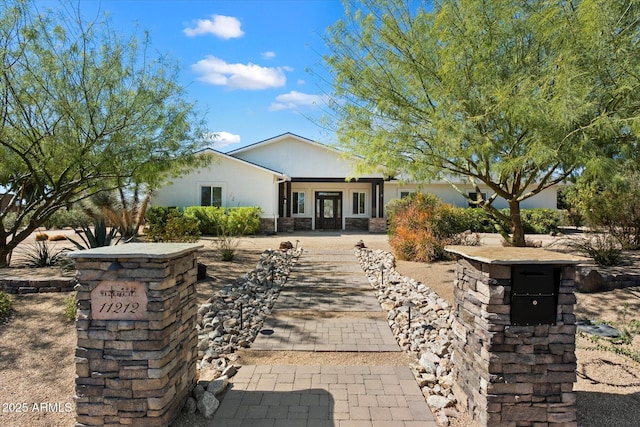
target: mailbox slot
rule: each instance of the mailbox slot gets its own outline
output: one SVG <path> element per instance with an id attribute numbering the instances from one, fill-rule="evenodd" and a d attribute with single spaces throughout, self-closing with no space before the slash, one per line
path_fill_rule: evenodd
<path id="1" fill-rule="evenodd" d="M 544 265 L 529 265 L 525 266 L 512 266 L 511 312 L 511 325 L 528 325 L 555 324 L 556 320 L 557 306 L 560 277 L 560 269 Z"/>

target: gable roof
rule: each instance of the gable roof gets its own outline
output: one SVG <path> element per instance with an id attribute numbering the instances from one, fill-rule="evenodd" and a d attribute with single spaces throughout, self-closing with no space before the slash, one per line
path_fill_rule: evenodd
<path id="1" fill-rule="evenodd" d="M 238 163 L 252 167 L 257 169 L 274 175 L 282 179 L 289 180 L 291 179 L 285 174 L 281 172 L 270 169 L 265 167 L 246 160 L 241 159 L 219 151 L 211 148 L 206 148 L 197 152 L 196 154 L 207 152 Z"/>
<path id="2" fill-rule="evenodd" d="M 283 140 L 288 138 L 292 138 L 296 140 L 310 145 L 316 147 L 323 148 L 341 155 L 349 154 L 331 146 L 317 142 L 307 138 L 286 131 L 286 133 L 270 138 L 233 150 L 226 153 L 232 156 L 248 151 L 252 150 L 259 147 L 263 147 Z"/>

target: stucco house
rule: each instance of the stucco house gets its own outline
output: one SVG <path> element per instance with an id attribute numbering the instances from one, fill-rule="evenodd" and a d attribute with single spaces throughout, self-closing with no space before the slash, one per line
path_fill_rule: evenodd
<path id="1" fill-rule="evenodd" d="M 262 231 L 331 230 L 385 232 L 384 206 L 393 199 L 404 197 L 413 192 L 433 193 L 447 203 L 459 206 L 467 206 L 467 200 L 447 183 L 439 182 L 421 184 L 415 183 L 409 184 L 386 178 L 381 174 L 366 175 L 353 179 L 357 159 L 329 146 L 290 133 L 286 133 L 227 153 L 210 149 L 204 150 L 214 155 L 215 160 L 209 167 L 201 168 L 174 180 L 159 190 L 152 200 L 152 205 L 185 207 L 194 205 L 231 207 L 240 206 L 259 206 L 262 210 Z M 522 208 L 556 208 L 557 190 L 553 187 L 522 203 Z M 459 188 L 471 193 L 476 191 L 472 186 L 461 181 Z M 505 200 L 498 199 L 493 203 L 497 208 L 507 207 Z M 482 192 L 491 192 L 481 187 Z"/>

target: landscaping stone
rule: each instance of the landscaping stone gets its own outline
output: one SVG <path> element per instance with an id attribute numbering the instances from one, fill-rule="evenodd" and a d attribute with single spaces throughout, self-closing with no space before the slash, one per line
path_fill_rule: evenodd
<path id="1" fill-rule="evenodd" d="M 367 249 L 358 244 L 354 249 L 355 254 L 375 291 L 382 308 L 388 311 L 388 322 L 401 348 L 415 356 L 416 362 L 412 367 L 415 378 L 427 398 L 427 402 L 438 418 L 448 418 L 438 412 L 443 409 L 453 406 L 457 403 L 452 390 L 453 382 L 452 378 L 451 347 L 454 333 L 452 327 L 454 316 L 453 309 L 449 303 L 428 287 L 413 279 L 403 276 L 395 270 L 395 257 L 386 251 Z M 411 320 L 409 329 L 409 303 L 411 307 Z"/>
<path id="2" fill-rule="evenodd" d="M 236 374 L 237 369 L 233 364 L 237 358 L 233 353 L 239 348 L 249 347 L 262 327 L 265 318 L 269 315 L 282 287 L 286 282 L 290 271 L 302 252 L 302 248 L 295 248 L 287 241 L 282 250 L 267 250 L 262 253 L 255 269 L 219 290 L 204 304 L 200 305 L 197 311 L 198 354 L 199 384 L 193 389 L 192 396 L 198 401 L 198 410 L 204 415 L 215 412 L 214 403 L 206 394 L 219 397 L 227 386 L 229 378 Z"/>
<path id="3" fill-rule="evenodd" d="M 211 418 L 220 405 L 220 401 L 211 393 L 207 391 L 205 391 L 202 396 L 202 397 L 197 403 L 197 408 L 200 413 L 206 418 Z"/>

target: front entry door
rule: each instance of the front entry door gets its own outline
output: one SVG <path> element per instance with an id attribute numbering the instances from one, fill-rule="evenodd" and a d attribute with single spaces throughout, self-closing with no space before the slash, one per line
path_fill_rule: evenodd
<path id="1" fill-rule="evenodd" d="M 342 227 L 342 192 L 316 192 L 316 200 L 315 225 L 316 229 L 333 230 L 340 230 Z"/>

